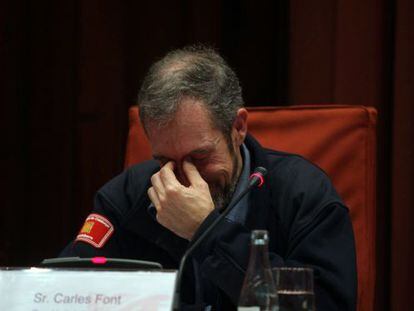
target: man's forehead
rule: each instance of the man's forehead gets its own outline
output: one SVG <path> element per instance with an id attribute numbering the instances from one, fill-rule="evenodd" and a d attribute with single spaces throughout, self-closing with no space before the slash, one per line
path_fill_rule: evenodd
<path id="1" fill-rule="evenodd" d="M 173 155 L 177 156 L 184 153 L 188 154 L 192 152 L 201 152 L 205 149 L 210 148 L 216 144 L 223 135 L 212 123 L 210 114 L 202 103 L 193 99 L 182 100 L 176 112 L 169 122 L 163 124 L 159 124 L 149 121 L 147 128 L 147 132 L 154 156 L 166 156 L 170 157 Z"/>
<path id="2" fill-rule="evenodd" d="M 211 114 L 205 103 L 201 100 L 186 96 L 181 98 L 177 104 L 176 108 L 170 109 L 173 107 L 166 108 L 167 112 L 169 110 L 172 112 L 166 113 L 161 113 L 153 117 L 153 119 L 149 118 L 145 120 L 146 128 L 151 127 L 157 127 L 159 128 L 173 124 L 175 122 L 182 123 L 183 120 L 187 121 L 193 121 L 197 122 L 210 123 L 213 127 L 214 125 Z"/>
<path id="3" fill-rule="evenodd" d="M 153 157 L 156 159 L 160 159 L 169 158 L 169 159 L 185 157 L 185 156 L 198 155 L 206 154 L 215 150 L 221 139 L 220 135 L 216 135 L 211 137 L 205 137 L 201 140 L 196 140 L 178 141 L 174 144 L 160 144 L 156 143 L 152 144 Z"/>
<path id="4" fill-rule="evenodd" d="M 147 120 L 146 125 L 146 130 L 149 135 L 150 136 L 161 133 L 166 134 L 164 133 L 170 130 L 187 132 L 185 131 L 196 131 L 199 129 L 203 131 L 207 131 L 214 130 L 215 125 L 211 118 L 211 114 L 210 113 L 203 103 L 194 99 L 189 98 L 181 100 L 174 114 L 166 119 L 162 117 L 162 122 L 159 122 L 156 117 L 154 120 Z"/>

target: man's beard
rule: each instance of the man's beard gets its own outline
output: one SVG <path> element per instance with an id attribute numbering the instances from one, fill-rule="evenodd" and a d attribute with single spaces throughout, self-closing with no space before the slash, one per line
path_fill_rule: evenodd
<path id="1" fill-rule="evenodd" d="M 231 201 L 237 185 L 238 179 L 238 175 L 240 164 L 234 150 L 230 149 L 232 150 L 231 155 L 232 160 L 233 164 L 233 173 L 231 177 L 230 183 L 226 185 L 222 188 L 218 186 L 213 186 L 214 189 L 210 188 L 210 193 L 212 194 L 212 198 L 215 206 L 218 210 L 221 210 L 227 206 Z"/>

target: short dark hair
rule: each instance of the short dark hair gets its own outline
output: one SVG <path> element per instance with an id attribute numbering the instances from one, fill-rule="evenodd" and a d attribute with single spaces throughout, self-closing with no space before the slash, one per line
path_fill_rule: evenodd
<path id="1" fill-rule="evenodd" d="M 207 109 L 211 115 L 212 122 L 226 137 L 230 139 L 231 128 L 239 108 L 243 107 L 242 91 L 236 74 L 216 51 L 211 48 L 202 46 L 190 46 L 174 50 L 152 65 L 144 79 L 138 97 L 138 104 L 141 121 L 145 128 L 148 122 L 155 122 L 160 126 L 165 124 L 173 118 L 178 106 L 183 98 L 189 97 L 201 102 Z"/>

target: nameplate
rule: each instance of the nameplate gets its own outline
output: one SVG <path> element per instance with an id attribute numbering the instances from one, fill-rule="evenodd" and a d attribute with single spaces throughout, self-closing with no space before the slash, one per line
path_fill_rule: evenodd
<path id="1" fill-rule="evenodd" d="M 12 270 L 4 269 L 0 270 L 0 310 L 33 311 L 62 311 L 71 310 L 75 311 L 92 310 L 171 310 L 172 298 L 176 272 L 172 271 L 163 272 L 159 271 L 154 272 L 142 271 L 109 271 L 46 269 L 31 268 L 31 269 Z"/>

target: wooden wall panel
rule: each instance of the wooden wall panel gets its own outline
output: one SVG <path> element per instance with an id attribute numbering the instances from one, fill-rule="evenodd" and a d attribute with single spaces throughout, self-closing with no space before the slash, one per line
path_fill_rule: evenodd
<path id="1" fill-rule="evenodd" d="M 414 125 L 412 118 L 414 114 L 414 29 L 413 25 L 414 17 L 414 1 L 400 0 L 397 3 L 397 13 L 395 47 L 395 74 L 393 106 L 393 142 L 392 175 L 391 252 L 391 270 L 390 274 L 391 284 L 391 305 L 393 310 L 411 310 L 414 303 L 411 284 L 414 278 L 414 272 L 412 268 L 412 260 L 414 256 L 414 236 L 413 232 L 414 206 L 414 147 L 413 143 Z"/>

